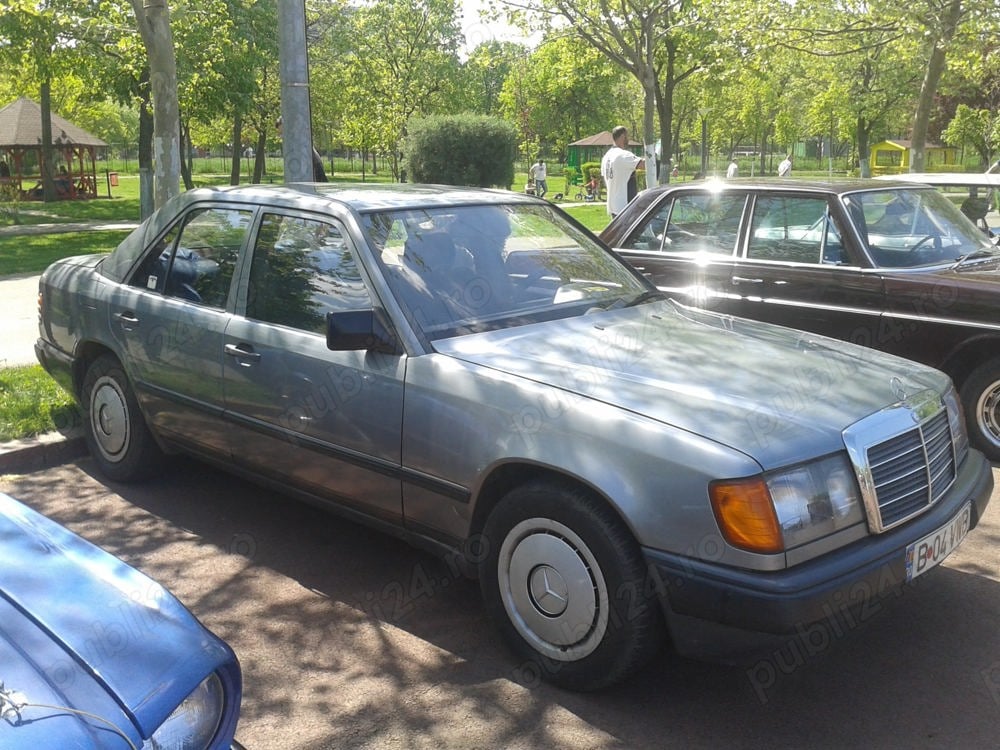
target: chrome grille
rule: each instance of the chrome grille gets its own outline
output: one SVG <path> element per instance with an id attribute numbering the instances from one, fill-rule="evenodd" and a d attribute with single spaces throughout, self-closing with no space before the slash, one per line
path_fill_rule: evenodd
<path id="1" fill-rule="evenodd" d="M 882 530 L 887 529 L 903 521 L 937 501 L 952 484 L 956 476 L 956 466 L 949 425 L 947 410 L 942 408 L 913 428 L 867 449 L 867 464 L 870 471 Z"/>

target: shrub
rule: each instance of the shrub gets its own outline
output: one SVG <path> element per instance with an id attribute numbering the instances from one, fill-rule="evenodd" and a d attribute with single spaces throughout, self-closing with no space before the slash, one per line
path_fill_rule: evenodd
<path id="1" fill-rule="evenodd" d="M 410 119 L 404 154 L 411 179 L 415 182 L 473 186 L 510 188 L 513 182 L 517 137 L 514 127 L 500 119 L 479 115 L 464 114 Z"/>
<path id="2" fill-rule="evenodd" d="M 590 181 L 594 177 L 600 178 L 600 172 L 601 166 L 600 162 L 586 162 L 581 165 L 581 170 L 583 177 L 583 182 L 585 183 Z"/>
<path id="3" fill-rule="evenodd" d="M 13 224 L 20 224 L 20 194 L 16 184 L 11 183 L 0 183 L 0 224 L 10 223 Z"/>
<path id="4" fill-rule="evenodd" d="M 578 170 L 574 167 L 566 166 L 563 170 L 563 174 L 565 183 L 564 192 L 567 194 L 571 192 L 572 186 L 579 184 L 580 174 Z"/>

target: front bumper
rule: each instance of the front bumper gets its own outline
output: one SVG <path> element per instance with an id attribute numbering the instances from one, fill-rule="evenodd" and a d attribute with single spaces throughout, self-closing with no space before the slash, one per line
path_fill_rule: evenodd
<path id="1" fill-rule="evenodd" d="M 73 374 L 74 361 L 73 357 L 43 338 L 38 338 L 34 347 L 36 358 L 49 375 L 62 387 L 71 394 L 76 395 Z"/>
<path id="2" fill-rule="evenodd" d="M 886 533 L 869 537 L 806 563 L 782 571 L 766 572 L 737 569 L 650 549 L 643 550 L 647 561 L 659 578 L 662 602 L 679 652 L 693 654 L 715 649 L 719 644 L 708 643 L 712 638 L 738 634 L 741 642 L 753 643 L 750 633 L 781 635 L 795 632 L 813 623 L 861 612 L 875 600 L 899 592 L 906 584 L 905 553 L 907 546 L 947 524 L 971 501 L 970 531 L 978 523 L 989 502 L 993 487 L 992 467 L 978 451 L 971 450 L 947 496 L 922 515 Z"/>

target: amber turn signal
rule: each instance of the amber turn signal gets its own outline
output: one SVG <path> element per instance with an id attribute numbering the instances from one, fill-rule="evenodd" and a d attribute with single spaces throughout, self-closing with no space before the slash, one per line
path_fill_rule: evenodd
<path id="1" fill-rule="evenodd" d="M 725 539 L 735 547 L 752 552 L 763 553 L 781 553 L 784 548 L 780 527 L 766 483 L 762 478 L 712 482 L 709 489 L 711 502 L 717 521 Z"/>

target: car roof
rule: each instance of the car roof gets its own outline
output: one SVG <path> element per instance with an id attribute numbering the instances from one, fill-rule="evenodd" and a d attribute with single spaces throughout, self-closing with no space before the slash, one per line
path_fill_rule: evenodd
<path id="1" fill-rule="evenodd" d="M 221 200 L 278 206 L 321 209 L 331 203 L 339 203 L 359 212 L 456 205 L 510 202 L 530 203 L 539 202 L 537 198 L 509 191 L 481 188 L 403 183 L 288 183 L 280 185 L 217 186 L 200 188 L 183 193 L 176 199 L 184 205 L 207 200 Z"/>
<path id="2" fill-rule="evenodd" d="M 661 192 L 672 189 L 685 188 L 709 188 L 716 190 L 739 189 L 743 190 L 778 191 L 797 190 L 811 192 L 842 194 L 864 190 L 882 190 L 903 187 L 903 183 L 889 184 L 871 179 L 851 178 L 835 178 L 819 179 L 763 177 L 759 178 L 749 177 L 748 178 L 722 179 L 712 178 L 691 182 L 671 183 L 653 188 L 645 192 Z M 904 185 L 910 188 L 919 188 L 924 187 L 916 184 Z"/>

